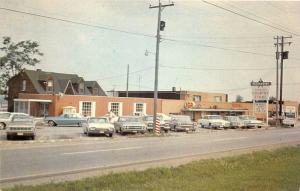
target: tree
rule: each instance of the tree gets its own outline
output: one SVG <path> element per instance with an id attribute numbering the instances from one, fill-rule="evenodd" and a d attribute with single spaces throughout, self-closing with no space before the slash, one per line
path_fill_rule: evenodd
<path id="1" fill-rule="evenodd" d="M 241 95 L 237 95 L 236 98 L 236 102 L 242 102 L 243 101 L 243 97 Z"/>
<path id="2" fill-rule="evenodd" d="M 9 79 L 14 76 L 27 66 L 34 66 L 40 62 L 39 57 L 44 55 L 38 49 L 39 45 L 37 42 L 28 40 L 24 41 L 21 41 L 17 43 L 12 42 L 10 37 L 3 37 L 3 47 L 0 47 L 0 93 L 4 93 L 6 89 L 7 89 L 6 84 Z"/>

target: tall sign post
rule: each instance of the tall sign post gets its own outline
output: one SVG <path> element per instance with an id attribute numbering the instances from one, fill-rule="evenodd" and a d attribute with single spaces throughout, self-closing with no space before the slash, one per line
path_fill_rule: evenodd
<path id="1" fill-rule="evenodd" d="M 266 113 L 266 122 L 268 126 L 268 122 L 269 98 L 269 91 L 271 84 L 271 82 L 265 82 L 261 79 L 257 82 L 252 81 L 250 84 L 252 86 L 253 104 L 253 115 L 254 113 L 255 112 Z M 263 103 L 260 101 L 266 101 L 266 105 Z"/>

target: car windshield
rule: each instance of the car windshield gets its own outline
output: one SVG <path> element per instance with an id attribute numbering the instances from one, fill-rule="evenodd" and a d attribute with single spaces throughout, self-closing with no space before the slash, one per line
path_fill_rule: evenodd
<path id="1" fill-rule="evenodd" d="M 0 118 L 5 119 L 9 118 L 10 117 L 10 113 L 0 113 Z"/>
<path id="2" fill-rule="evenodd" d="M 218 115 L 211 115 L 213 116 L 208 116 L 208 119 L 222 119 L 222 117 Z"/>
<path id="3" fill-rule="evenodd" d="M 144 116 L 144 121 L 153 121 L 153 116 L 146 116 L 145 118 Z M 162 117 L 161 116 L 157 116 L 157 120 L 158 118 L 161 122 L 162 121 Z"/>
<path id="4" fill-rule="evenodd" d="M 179 122 L 184 123 L 191 123 L 191 121 L 190 117 L 186 116 L 181 116 L 183 117 L 175 117 L 173 118 Z"/>
<path id="5" fill-rule="evenodd" d="M 238 118 L 236 117 L 227 117 L 226 120 L 231 121 L 238 121 Z"/>
<path id="6" fill-rule="evenodd" d="M 120 117 L 119 120 L 119 122 L 140 122 L 140 119 L 136 117 Z"/>
<path id="7" fill-rule="evenodd" d="M 243 120 L 256 120 L 256 117 L 254 116 L 240 116 L 239 118 Z"/>
<path id="8" fill-rule="evenodd" d="M 144 121 L 153 121 L 153 116 L 146 116 L 145 118 L 144 116 Z"/>
<path id="9" fill-rule="evenodd" d="M 90 118 L 89 121 L 89 123 L 108 123 L 107 119 L 105 118 Z"/>
<path id="10" fill-rule="evenodd" d="M 295 113 L 287 113 L 286 111 L 285 116 L 288 118 L 295 118 Z"/>
<path id="11" fill-rule="evenodd" d="M 24 115 L 25 116 L 21 115 L 19 116 L 14 116 L 12 120 L 14 122 L 33 122 L 33 119 L 31 117 Z"/>

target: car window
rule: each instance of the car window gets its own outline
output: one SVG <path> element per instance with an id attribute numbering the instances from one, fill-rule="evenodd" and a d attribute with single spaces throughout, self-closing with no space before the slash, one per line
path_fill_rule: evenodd
<path id="1" fill-rule="evenodd" d="M 63 117 L 65 118 L 69 118 L 69 115 L 68 114 L 64 114 Z"/>
<path id="2" fill-rule="evenodd" d="M 7 119 L 9 118 L 11 114 L 9 113 L 0 113 L 0 118 Z"/>

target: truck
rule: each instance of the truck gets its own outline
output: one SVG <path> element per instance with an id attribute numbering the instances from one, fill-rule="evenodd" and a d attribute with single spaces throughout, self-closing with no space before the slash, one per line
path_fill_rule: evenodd
<path id="1" fill-rule="evenodd" d="M 282 117 L 283 115 L 282 123 L 284 126 L 293 127 L 296 125 L 297 120 L 296 111 L 296 107 L 294 106 L 284 106 L 283 109 L 283 113 Z"/>

